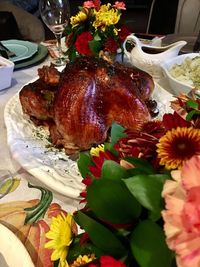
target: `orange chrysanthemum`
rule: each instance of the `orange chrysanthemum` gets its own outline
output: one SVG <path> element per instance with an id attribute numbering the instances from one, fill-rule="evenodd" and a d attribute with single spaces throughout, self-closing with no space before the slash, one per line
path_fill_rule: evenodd
<path id="1" fill-rule="evenodd" d="M 157 148 L 158 158 L 160 158 L 160 165 L 164 165 L 168 169 L 173 169 L 180 168 L 185 160 L 186 160 L 190 159 L 193 155 L 197 155 L 200 154 L 200 129 L 196 129 L 191 127 L 190 128 L 184 127 L 177 127 L 177 128 L 167 132 L 164 136 L 160 138 L 158 145 L 157 143 L 158 150 Z"/>

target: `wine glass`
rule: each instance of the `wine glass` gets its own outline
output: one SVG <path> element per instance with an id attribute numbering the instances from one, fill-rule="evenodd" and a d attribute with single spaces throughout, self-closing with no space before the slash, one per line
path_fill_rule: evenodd
<path id="1" fill-rule="evenodd" d="M 40 0 L 39 5 L 40 14 L 42 19 L 47 26 L 54 34 L 57 40 L 57 45 L 59 56 L 53 63 L 57 66 L 61 66 L 65 64 L 65 62 L 63 59 L 63 55 L 61 47 L 61 41 L 62 35 L 66 25 L 68 24 L 70 15 L 70 9 L 68 0 Z"/>

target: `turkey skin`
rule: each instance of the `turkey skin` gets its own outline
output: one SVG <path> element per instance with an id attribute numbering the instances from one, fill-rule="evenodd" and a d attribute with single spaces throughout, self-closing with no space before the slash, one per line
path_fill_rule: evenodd
<path id="1" fill-rule="evenodd" d="M 108 136 L 108 132 L 113 122 L 117 123 L 128 129 L 139 129 L 144 122 L 151 119 L 150 113 L 146 104 L 149 100 L 154 87 L 154 83 L 151 76 L 145 72 L 135 68 L 126 66 L 119 63 L 110 63 L 103 59 L 90 57 L 79 57 L 72 63 L 67 64 L 65 68 L 60 75 L 56 90 L 51 101 L 51 105 L 45 105 L 44 109 L 48 106 L 48 113 L 42 114 L 37 118 L 37 114 L 34 118 L 39 119 L 41 118 L 50 119 L 49 128 L 52 141 L 55 145 L 64 147 L 67 154 L 73 154 L 81 150 L 86 150 L 105 141 Z M 20 99 L 24 112 L 30 115 L 28 111 L 23 108 L 24 104 L 24 96 L 27 90 L 27 86 L 20 91 Z M 28 101 L 26 98 L 26 106 Z M 48 86 L 44 85 L 45 89 Z M 31 86 L 33 88 L 34 82 Z"/>

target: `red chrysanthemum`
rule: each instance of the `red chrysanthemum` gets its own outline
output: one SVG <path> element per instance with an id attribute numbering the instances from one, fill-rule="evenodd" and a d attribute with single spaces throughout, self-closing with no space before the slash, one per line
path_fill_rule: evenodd
<path id="1" fill-rule="evenodd" d="M 141 133 L 142 132 L 152 135 L 157 138 L 159 138 L 165 134 L 166 130 L 162 122 L 163 121 L 155 120 L 153 121 L 149 121 L 143 124 L 141 129 Z"/>
<path id="2" fill-rule="evenodd" d="M 113 155 L 110 151 L 106 150 L 107 151 L 99 151 L 99 155 L 97 156 L 92 156 L 93 165 L 89 166 L 89 170 L 92 176 L 93 176 L 97 179 L 99 179 L 101 175 L 101 172 L 103 164 L 105 160 L 112 160 L 118 162 L 119 162 L 118 158 Z M 82 181 L 82 183 L 86 185 L 86 187 L 92 183 L 92 179 L 88 174 Z M 82 203 L 86 202 L 87 193 L 87 189 L 85 188 L 80 194 L 80 195 L 82 198 L 83 199 L 79 202 Z"/>
<path id="3" fill-rule="evenodd" d="M 170 130 L 174 128 L 181 127 L 190 127 L 191 125 L 191 123 L 186 121 L 187 120 L 185 120 L 180 116 L 179 116 L 177 112 L 172 113 L 174 114 L 164 114 L 162 121 L 163 124 L 166 129 L 166 130 Z"/>
<path id="4" fill-rule="evenodd" d="M 101 256 L 100 259 L 100 267 L 126 267 L 126 265 L 119 260 L 117 260 L 110 256 Z"/>
<path id="5" fill-rule="evenodd" d="M 92 55 L 92 53 L 89 46 L 89 42 L 93 40 L 92 34 L 89 32 L 82 32 L 77 38 L 75 44 L 76 50 L 77 50 L 79 54 L 88 56 Z"/>
<path id="6" fill-rule="evenodd" d="M 145 158 L 146 159 L 152 158 L 156 156 L 156 145 L 158 141 L 158 138 L 146 133 L 144 133 L 137 131 L 129 131 L 127 137 L 123 138 L 122 138 L 114 145 L 115 149 L 119 152 L 120 156 L 120 158 L 131 157 Z"/>
<path id="7" fill-rule="evenodd" d="M 111 37 L 107 38 L 104 44 L 104 51 L 106 51 L 110 53 L 116 53 L 117 49 L 118 49 L 118 45 L 116 41 Z"/>
<path id="8" fill-rule="evenodd" d="M 131 31 L 127 28 L 129 27 L 127 27 L 124 25 L 123 25 L 118 33 L 118 35 L 120 39 L 120 40 L 124 41 L 125 40 L 127 36 L 131 34 Z"/>

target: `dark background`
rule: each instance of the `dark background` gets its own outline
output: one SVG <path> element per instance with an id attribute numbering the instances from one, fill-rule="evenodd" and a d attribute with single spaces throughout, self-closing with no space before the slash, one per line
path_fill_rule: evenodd
<path id="1" fill-rule="evenodd" d="M 156 0 L 154 6 L 151 19 L 148 34 L 167 34 L 174 33 L 178 3 L 178 0 Z M 119 23 L 127 25 L 131 32 L 138 33 L 146 33 L 149 16 L 152 0 L 125 0 L 126 6 L 126 10 L 122 12 L 122 17 Z M 81 6 L 83 3 L 83 1 L 77 0 L 70 0 L 70 5 L 71 15 L 75 15 L 78 11 L 78 6 Z M 50 31 L 46 28 L 46 39 L 50 39 L 54 37 Z M 110 3 L 114 3 L 116 1 L 106 0 L 101 0 L 102 4 L 110 2 Z"/>

